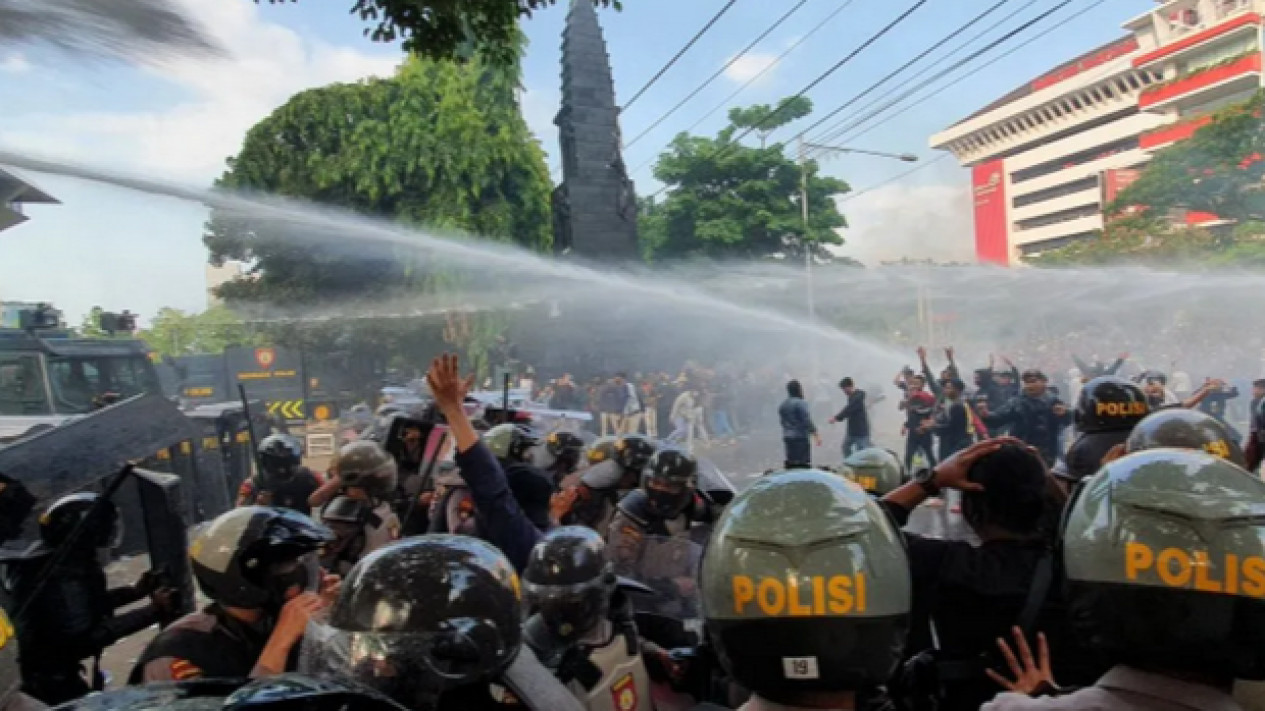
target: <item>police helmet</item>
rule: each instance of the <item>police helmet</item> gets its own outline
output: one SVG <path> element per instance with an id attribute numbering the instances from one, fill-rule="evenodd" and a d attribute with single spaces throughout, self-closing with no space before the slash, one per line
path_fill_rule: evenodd
<path id="1" fill-rule="evenodd" d="M 528 450 L 540 444 L 540 439 L 531 429 L 520 424 L 506 423 L 494 427 L 483 434 L 484 442 L 497 459 L 509 462 L 522 462 L 528 460 Z"/>
<path id="2" fill-rule="evenodd" d="M 291 435 L 278 433 L 267 436 L 260 443 L 258 448 L 260 464 L 263 470 L 268 474 L 283 480 L 291 478 L 297 471 L 301 463 L 302 453 L 302 446 L 298 438 Z"/>
<path id="3" fill-rule="evenodd" d="M 871 447 L 854 452 L 844 460 L 844 465 L 852 474 L 844 473 L 845 477 L 849 478 L 871 494 L 882 496 L 900 487 L 905 480 L 905 471 L 903 463 L 894 453 L 880 447 Z"/>
<path id="4" fill-rule="evenodd" d="M 363 488 L 370 497 L 382 499 L 392 494 L 396 489 L 398 469 L 395 459 L 378 443 L 366 440 L 358 440 L 345 445 L 340 449 L 337 459 L 337 472 L 343 486 Z"/>
<path id="5" fill-rule="evenodd" d="M 614 459 L 616 455 L 616 451 L 615 444 L 618 438 L 617 436 L 604 436 L 596 439 L 588 446 L 587 453 L 587 457 L 588 461 L 591 465 Z"/>
<path id="6" fill-rule="evenodd" d="M 380 405 L 374 413 L 374 418 L 379 419 L 386 418 L 404 412 L 404 408 L 397 404 L 392 402 L 388 402 Z"/>
<path id="7" fill-rule="evenodd" d="M 639 472 L 647 465 L 657 448 L 652 440 L 640 434 L 626 434 L 619 437 L 614 444 L 615 452 L 615 457 L 620 466 L 627 471 Z"/>
<path id="8" fill-rule="evenodd" d="M 333 541 L 334 537 L 329 529 L 294 511 L 275 507 L 245 506 L 226 512 L 201 528 L 190 543 L 190 560 L 193 574 L 206 597 L 224 606 L 251 609 L 280 610 L 292 588 L 313 589 L 320 581 L 315 554 L 321 546 Z"/>
<path id="9" fill-rule="evenodd" d="M 520 583 L 514 569 L 501 552 L 482 540 L 461 536 L 437 534 L 403 540 L 380 549 L 361 559 L 347 575 L 329 617 L 329 628 L 309 642 L 305 638 L 303 667 L 350 677 L 384 693 L 410 708 L 432 708 L 443 693 L 496 680 L 514 661 L 521 643 Z"/>
<path id="10" fill-rule="evenodd" d="M 579 461 L 580 456 L 585 450 L 584 440 L 574 432 L 564 431 L 550 432 L 545 441 L 547 451 L 557 460 L 561 460 L 569 462 L 573 465 Z"/>
<path id="11" fill-rule="evenodd" d="M 1168 448 L 1134 453 L 1110 463 L 1079 486 L 1065 516 L 1061 538 L 1070 617 L 1075 633 L 1110 660 L 1136 666 L 1257 680 L 1265 679 L 1265 497 L 1265 483 L 1226 461 L 1203 452 Z"/>
<path id="12" fill-rule="evenodd" d="M 1150 414 L 1135 426 L 1126 443 L 1127 451 L 1131 453 L 1161 447 L 1169 447 L 1202 450 L 1232 462 L 1241 467 L 1246 467 L 1246 460 L 1236 438 L 1222 422 L 1201 411 L 1182 408 L 1168 408 Z"/>
<path id="13" fill-rule="evenodd" d="M 1145 393 L 1137 385 L 1117 376 L 1101 376 L 1084 385 L 1079 395 L 1074 414 L 1076 429 L 1082 433 L 1090 433 L 1129 430 L 1139 423 L 1150 411 Z"/>
<path id="14" fill-rule="evenodd" d="M 758 479 L 731 503 L 716 525 L 701 569 L 701 598 L 706 625 L 721 662 L 733 680 L 771 701 L 794 706 L 800 693 L 853 690 L 887 682 L 901 660 L 911 602 L 911 580 L 902 536 L 883 509 L 867 494 L 832 474 L 816 470 L 787 470 Z"/>
<path id="15" fill-rule="evenodd" d="M 68 495 L 53 503 L 38 519 L 41 540 L 48 546 L 55 548 L 66 542 L 76 528 L 83 522 L 84 530 L 77 542 L 77 548 L 84 549 L 115 548 L 122 542 L 123 530 L 117 507 L 112 501 L 102 499 L 99 494 L 86 492 Z M 86 520 L 100 500 L 102 504 L 97 508 L 92 520 Z"/>
<path id="16" fill-rule="evenodd" d="M 575 639 L 587 633 L 607 616 L 617 580 L 612 565 L 606 557 L 604 540 L 598 533 L 584 526 L 567 526 L 550 531 L 533 549 L 523 573 L 523 589 L 531 613 L 538 614 L 551 633 L 564 640 Z"/>
<path id="17" fill-rule="evenodd" d="M 698 462 L 689 454 L 677 448 L 664 448 L 654 453 L 645 467 L 641 479 L 641 489 L 645 493 L 647 506 L 654 514 L 666 519 L 675 518 L 693 499 L 697 487 L 698 477 Z"/>

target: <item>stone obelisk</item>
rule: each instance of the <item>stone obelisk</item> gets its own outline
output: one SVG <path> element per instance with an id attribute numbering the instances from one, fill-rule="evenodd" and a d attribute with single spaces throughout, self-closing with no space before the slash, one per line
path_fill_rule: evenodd
<path id="1" fill-rule="evenodd" d="M 596 261 L 627 261 L 638 257 L 636 194 L 621 156 L 621 140 L 611 67 L 593 0 L 571 0 L 562 42 L 562 106 L 554 121 L 559 128 L 564 181 L 554 190 L 553 201 L 556 251 Z"/>

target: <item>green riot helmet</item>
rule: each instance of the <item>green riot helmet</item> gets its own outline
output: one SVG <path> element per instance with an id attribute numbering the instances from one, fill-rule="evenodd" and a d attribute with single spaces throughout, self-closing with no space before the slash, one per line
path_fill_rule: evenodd
<path id="1" fill-rule="evenodd" d="M 723 666 L 735 681 L 771 701 L 794 706 L 800 693 L 856 690 L 886 683 L 901 660 L 911 603 L 911 582 L 903 538 L 883 509 L 870 496 L 833 474 L 816 470 L 789 470 L 762 477 L 734 499 L 717 523 L 701 567 L 701 598 L 706 625 Z"/>
<path id="2" fill-rule="evenodd" d="M 654 442 L 645 436 L 638 434 L 627 434 L 619 437 L 615 443 L 615 459 L 626 472 L 635 472 L 639 474 L 649 462 L 657 448 Z"/>
<path id="3" fill-rule="evenodd" d="M 849 478 L 871 494 L 882 496 L 900 487 L 905 479 L 904 466 L 898 457 L 887 449 L 872 447 L 855 452 L 844 460 L 844 465 L 853 472 Z"/>
<path id="4" fill-rule="evenodd" d="M 1069 618 L 1076 634 L 1112 662 L 1154 669 L 1207 673 L 1219 677 L 1265 680 L 1265 483 L 1227 461 L 1203 452 L 1166 448 L 1131 454 L 1112 462 L 1080 485 L 1062 524 L 1062 560 L 1066 572 Z"/>
<path id="5" fill-rule="evenodd" d="M 507 423 L 493 427 L 483 435 L 484 442 L 498 460 L 506 462 L 522 462 L 528 460 L 528 451 L 542 441 L 531 429 L 519 424 Z"/>
<path id="6" fill-rule="evenodd" d="M 387 498 L 395 492 L 398 476 L 398 466 L 394 458 L 378 443 L 370 440 L 356 440 L 345 445 L 340 449 L 336 462 L 338 476 L 345 487 L 357 487 L 363 489 L 370 497 L 380 500 Z"/>
<path id="7" fill-rule="evenodd" d="M 1083 387 L 1078 398 L 1074 415 L 1076 429 L 1082 433 L 1091 433 L 1130 430 L 1149 414 L 1150 410 L 1145 393 L 1138 385 L 1116 376 L 1102 376 L 1092 380 Z"/>
<path id="8" fill-rule="evenodd" d="M 615 446 L 618 436 L 603 436 L 593 441 L 589 446 L 587 450 L 587 459 L 590 465 L 594 465 L 606 461 L 614 459 L 616 454 L 616 450 Z"/>
<path id="9" fill-rule="evenodd" d="M 672 519 L 679 515 L 693 499 L 698 483 L 698 464 L 694 457 L 679 449 L 673 448 L 665 448 L 655 453 L 643 471 L 641 481 L 641 487 L 647 498 L 648 508 L 652 513 L 665 519 Z"/>
<path id="10" fill-rule="evenodd" d="M 1127 451 L 1131 453 L 1156 448 L 1166 447 L 1201 450 L 1225 459 L 1246 469 L 1246 458 L 1235 437 L 1224 424 L 1210 415 L 1196 410 L 1181 408 L 1167 408 L 1148 415 L 1134 428 L 1127 441 Z"/>

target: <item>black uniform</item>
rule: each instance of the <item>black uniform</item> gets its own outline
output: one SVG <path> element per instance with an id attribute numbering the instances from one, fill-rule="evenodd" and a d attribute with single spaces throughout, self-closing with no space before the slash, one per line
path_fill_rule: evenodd
<path id="1" fill-rule="evenodd" d="M 164 681 L 181 681 L 200 678 L 244 678 L 250 676 L 268 640 L 272 625 L 270 621 L 256 625 L 249 625 L 229 615 L 219 605 L 213 604 L 204 610 L 187 615 L 166 628 L 150 643 L 136 663 L 128 680 L 130 685 Z M 300 645 L 295 645 L 293 654 L 297 654 Z"/>
<path id="2" fill-rule="evenodd" d="M 998 411 L 990 411 L 987 417 L 982 418 L 989 427 L 1008 426 L 1008 433 L 1034 447 L 1040 452 L 1047 465 L 1052 466 L 1059 456 L 1059 436 L 1061 429 L 1071 423 L 1071 413 L 1065 411 L 1063 415 L 1056 415 L 1053 411 L 1055 404 L 1061 402 L 1048 392 L 1039 397 L 1032 397 L 1022 394 L 1012 399 Z"/>
<path id="3" fill-rule="evenodd" d="M 315 475 L 309 468 L 301 466 L 291 478 L 283 480 L 273 477 L 262 479 L 257 474 L 243 482 L 239 491 L 239 498 L 244 498 L 244 505 L 255 505 L 260 499 L 260 495 L 266 492 L 271 494 L 271 498 L 266 505 L 288 509 L 307 515 L 311 515 L 311 508 L 308 503 L 309 497 L 322 485 Z"/>
<path id="4" fill-rule="evenodd" d="M 936 413 L 934 425 L 931 430 L 939 438 L 939 449 L 938 454 L 941 461 L 971 444 L 970 417 L 965 404 L 960 400 L 951 400 L 945 399 Z"/>
<path id="5" fill-rule="evenodd" d="M 12 592 L 15 605 L 20 608 L 29 598 L 30 604 L 18 626 L 24 692 L 53 706 L 103 688 L 103 679 L 94 667 L 91 682 L 83 679 L 81 665 L 84 659 L 99 658 L 104 649 L 120 639 L 156 623 L 159 615 L 152 605 L 116 616 L 115 609 L 136 602 L 146 596 L 132 586 L 108 590 L 105 573 L 90 551 L 70 556 L 55 569 L 36 597 L 31 598 L 38 577 L 56 550 L 38 542 L 22 557 L 6 564 L 6 585 Z"/>

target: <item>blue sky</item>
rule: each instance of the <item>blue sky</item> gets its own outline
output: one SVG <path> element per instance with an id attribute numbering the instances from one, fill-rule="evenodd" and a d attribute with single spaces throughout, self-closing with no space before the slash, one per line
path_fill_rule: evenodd
<path id="1" fill-rule="evenodd" d="M 227 58 L 172 57 L 141 68 L 51 54 L 33 46 L 0 46 L 0 148 L 35 153 L 204 186 L 222 171 L 224 158 L 236 151 L 246 130 L 300 89 L 390 72 L 400 57 L 398 48 L 369 42 L 359 19 L 346 13 L 352 0 L 306 0 L 274 6 L 243 0 L 178 0 L 228 48 Z M 63 201 L 62 206 L 30 207 L 31 222 L 0 234 L 0 299 L 53 300 L 74 318 L 95 304 L 150 315 L 163 305 L 198 311 L 205 306 L 202 207 L 49 176 L 30 178 Z M 1119 24 L 1154 5 L 1151 0 L 1072 0 L 1071 4 L 1013 44 L 1083 8 L 1098 4 L 1075 20 L 913 110 L 897 116 L 848 144 L 860 148 L 938 158 L 927 146 L 928 136 L 1062 61 L 1123 34 Z M 851 223 L 844 252 L 870 261 L 899 257 L 969 258 L 972 253 L 967 176 L 951 158 L 842 205 Z M 620 101 L 626 100 L 723 5 L 723 0 L 624 0 L 623 12 L 601 11 Z M 793 5 L 791 0 L 738 0 L 728 14 L 622 117 L 623 135 L 630 140 L 713 73 Z M 997 0 L 930 0 L 909 19 L 809 93 L 821 114 L 839 105 Z M 855 1 L 732 102 L 733 106 L 772 102 L 797 91 L 915 1 Z M 802 9 L 692 101 L 626 152 L 629 167 L 640 166 L 845 1 L 808 0 Z M 556 165 L 556 134 L 551 122 L 559 101 L 559 47 L 566 2 L 524 22 L 530 45 L 524 64 L 524 113 Z M 826 159 L 826 170 L 862 190 L 911 167 L 894 161 L 850 155 Z M 1017 18 L 1027 18 L 1056 4 L 1055 0 L 1009 0 L 1008 4 L 958 39 L 951 47 L 1007 13 L 1031 3 Z M 642 195 L 657 189 L 647 166 L 632 175 Z M 709 135 L 725 125 L 723 109 L 695 129 Z M 794 125 L 773 135 L 772 140 L 788 140 L 797 130 Z"/>

